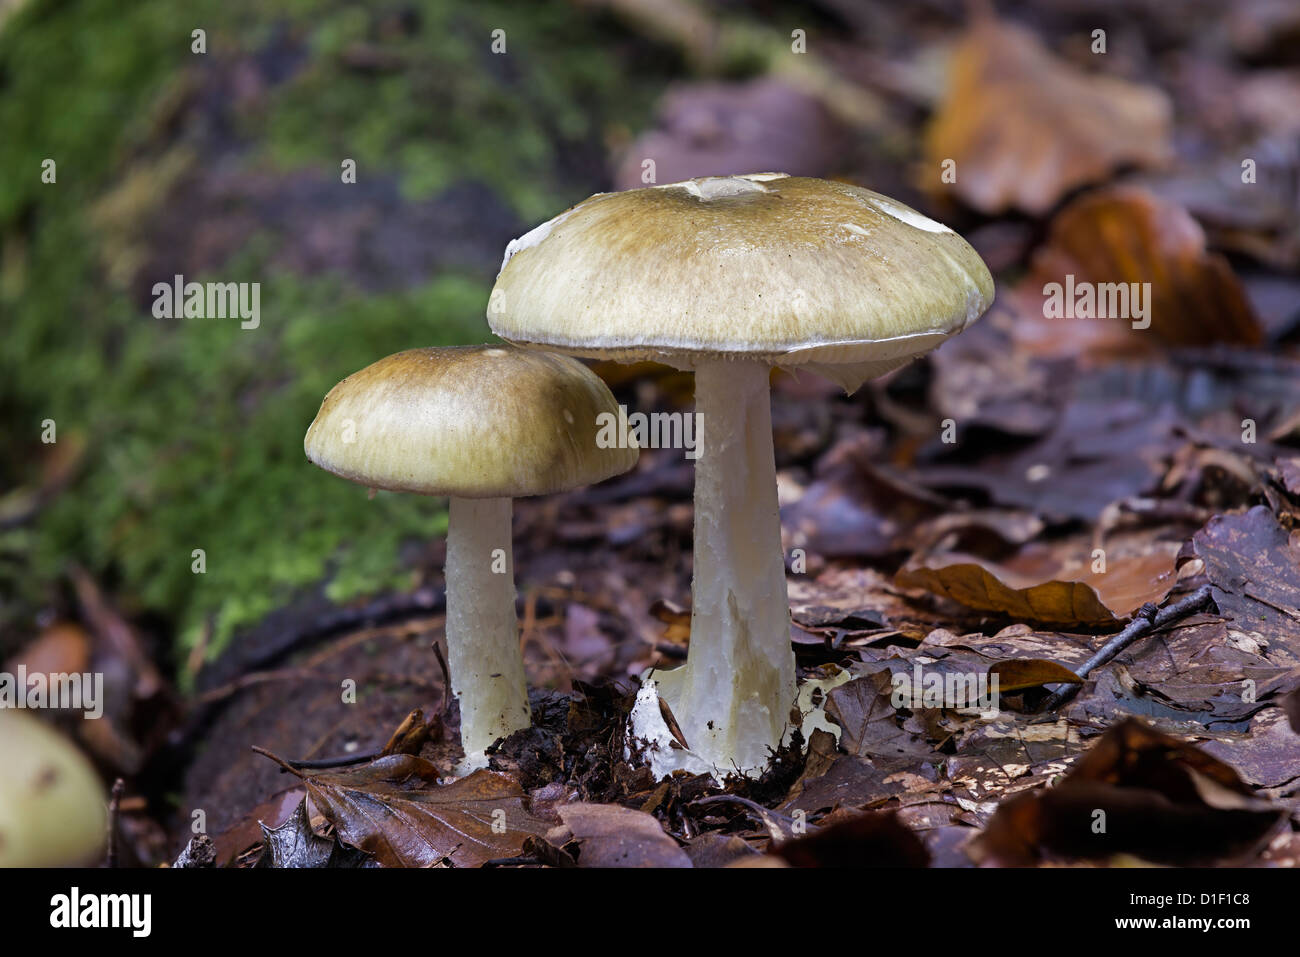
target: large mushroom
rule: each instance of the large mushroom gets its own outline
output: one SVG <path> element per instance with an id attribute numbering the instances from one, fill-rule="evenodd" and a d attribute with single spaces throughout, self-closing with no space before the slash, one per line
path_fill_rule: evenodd
<path id="1" fill-rule="evenodd" d="M 387 357 L 344 379 L 327 394 L 304 440 L 308 459 L 323 469 L 369 487 L 450 497 L 446 552 L 446 636 L 453 693 L 461 706 L 462 774 L 486 764 L 485 748 L 531 723 L 525 675 L 517 628 L 511 528 L 512 498 L 559 492 L 595 483 L 633 468 L 639 453 L 631 436 L 624 434 L 617 443 L 597 442 L 605 413 L 617 420 L 617 405 L 607 386 L 583 364 L 565 356 L 501 345 L 413 349 Z"/>
<path id="2" fill-rule="evenodd" d="M 593 196 L 509 244 L 488 308 L 491 329 L 509 342 L 625 362 L 648 359 L 693 371 L 702 435 L 696 463 L 692 636 L 686 665 L 656 679 L 690 749 L 707 767 L 752 774 L 766 766 L 785 735 L 796 691 L 771 437 L 769 378 L 771 368 L 808 369 L 832 379 L 848 392 L 934 348 L 981 316 L 993 298 L 993 280 L 978 254 L 954 231 L 878 193 L 842 183 L 768 173 L 696 179 L 669 185 Z"/>

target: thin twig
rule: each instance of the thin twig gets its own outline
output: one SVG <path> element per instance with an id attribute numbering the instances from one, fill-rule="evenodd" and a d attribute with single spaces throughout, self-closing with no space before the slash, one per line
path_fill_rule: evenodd
<path id="1" fill-rule="evenodd" d="M 291 763 L 269 751 L 258 746 L 253 745 L 251 750 L 268 758 L 277 764 L 283 769 L 291 773 L 300 778 L 304 776 Z"/>
<path id="2" fill-rule="evenodd" d="M 1143 605 L 1129 625 L 1109 640 L 1080 667 L 1074 671 L 1082 679 L 1086 679 L 1090 673 L 1113 659 L 1137 640 L 1152 631 L 1163 629 L 1179 619 L 1199 611 L 1212 600 L 1212 591 L 1210 585 L 1205 585 L 1177 602 L 1159 610 L 1150 603 Z M 1039 712 L 1054 711 L 1075 695 L 1082 685 L 1070 685 L 1051 695 L 1039 708 Z"/>
<path id="3" fill-rule="evenodd" d="M 124 790 L 124 780 L 119 777 L 115 781 L 112 787 L 108 809 L 108 826 L 106 860 L 106 867 L 112 869 L 118 867 L 119 851 L 119 839 L 118 835 L 122 794 Z"/>
<path id="4" fill-rule="evenodd" d="M 445 722 L 450 720 L 452 697 L 453 698 L 448 665 L 439 643 L 435 640 L 432 644 L 433 651 L 441 670 L 443 681 L 443 716 Z"/>
<path id="5" fill-rule="evenodd" d="M 382 750 L 375 750 L 352 755 L 348 755 L 330 758 L 301 760 L 292 760 L 284 762 L 292 769 L 305 770 L 317 770 L 341 767 L 373 761 L 385 755 Z"/>
<path id="6" fill-rule="evenodd" d="M 769 833 L 769 837 L 775 842 L 786 840 L 787 836 L 781 828 L 782 823 L 790 829 L 791 833 L 795 832 L 796 819 L 792 816 L 765 807 L 752 800 L 735 795 L 722 794 L 698 799 L 690 802 L 689 807 L 696 807 L 719 803 L 735 803 L 748 810 L 759 818 Z M 804 828 L 811 832 L 819 830 L 815 825 L 803 824 Z"/>

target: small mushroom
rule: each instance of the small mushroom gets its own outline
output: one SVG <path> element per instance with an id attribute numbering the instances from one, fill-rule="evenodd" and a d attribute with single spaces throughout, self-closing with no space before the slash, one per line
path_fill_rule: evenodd
<path id="1" fill-rule="evenodd" d="M 656 679 L 692 751 L 715 769 L 753 774 L 764 768 L 785 735 L 796 691 L 771 437 L 769 374 L 772 367 L 810 370 L 834 380 L 848 392 L 934 348 L 981 316 L 993 298 L 993 280 L 978 254 L 954 231 L 878 193 L 842 183 L 766 173 L 697 179 L 663 186 L 594 196 L 510 243 L 488 305 L 492 330 L 510 342 L 619 361 L 654 360 L 695 372 L 696 404 L 703 430 L 696 465 L 692 634 L 686 666 Z"/>
<path id="2" fill-rule="evenodd" d="M 94 864 L 105 842 L 107 813 L 103 787 L 89 761 L 63 736 L 31 714 L 0 708 L 0 867 L 76 867 Z"/>
<path id="3" fill-rule="evenodd" d="M 512 498 L 559 492 L 595 483 L 633 468 L 639 455 L 633 437 L 625 432 L 616 443 L 598 443 L 603 413 L 617 419 L 617 405 L 605 384 L 583 364 L 564 356 L 501 345 L 415 349 L 387 357 L 343 380 L 327 394 L 305 438 L 306 457 L 319 467 L 368 487 L 450 497 L 446 553 L 446 636 L 453 693 L 461 705 L 462 774 L 488 763 L 484 751 L 497 740 L 531 724 L 525 675 L 517 630 L 511 532 Z"/>

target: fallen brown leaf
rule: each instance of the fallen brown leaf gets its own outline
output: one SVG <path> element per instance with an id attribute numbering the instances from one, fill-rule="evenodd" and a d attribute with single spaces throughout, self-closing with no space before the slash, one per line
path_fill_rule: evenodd
<path id="1" fill-rule="evenodd" d="M 1113 187 L 1090 192 L 1071 203 L 1053 218 L 1046 244 L 1034 254 L 1029 274 L 1014 290 L 1012 300 L 1020 314 L 1011 329 L 1017 341 L 1035 355 L 1061 358 L 1086 352 L 1097 355 L 1121 355 L 1159 349 L 1166 345 L 1203 345 L 1220 342 L 1257 346 L 1262 339 L 1261 327 L 1243 287 L 1222 255 L 1207 252 L 1205 234 L 1199 224 L 1180 206 L 1135 187 Z M 1145 319 L 1139 317 L 1132 301 L 1132 284 L 1150 283 Z M 1103 303 L 1109 313 L 1112 287 L 1123 315 L 1099 318 Z M 1049 297 L 1058 290 L 1050 284 L 1057 284 L 1064 316 L 1049 310 Z M 1096 299 L 1091 307 L 1079 300 L 1091 290 Z M 1134 328 L 1148 320 L 1150 328 Z M 1076 290 L 1072 303 L 1068 288 Z"/>
<path id="2" fill-rule="evenodd" d="M 956 161 L 955 191 L 964 201 L 984 213 L 997 213 L 1012 208 L 1042 215 L 1074 188 L 1103 180 L 1123 166 L 1162 166 L 1170 157 L 1171 106 L 1162 91 L 1100 74 L 1085 73 L 1051 54 L 1027 28 L 980 17 L 960 41 L 951 58 L 947 93 L 926 134 L 926 155 L 930 169 L 938 171 L 946 160 Z"/>
<path id="3" fill-rule="evenodd" d="M 1257 506 L 1244 513 L 1214 516 L 1193 538 L 1194 553 L 1205 562 L 1205 574 L 1214 588 L 1214 602 L 1240 632 L 1261 637 L 1266 645 L 1266 657 L 1275 664 L 1291 666 L 1300 660 L 1300 532 L 1288 533 L 1265 506 Z"/>
<path id="4" fill-rule="evenodd" d="M 989 668 L 989 675 L 998 675 L 998 692 L 1006 693 L 1058 683 L 1081 684 L 1082 680 L 1071 670 L 1055 662 L 1044 659 L 1012 659 L 995 664 Z"/>
<path id="5" fill-rule="evenodd" d="M 491 859 L 518 856 L 527 837 L 544 833 L 549 825 L 526 810 L 523 791 L 510 776 L 483 769 L 447 785 L 437 785 L 438 771 L 432 763 L 413 755 L 390 755 L 352 770 L 311 775 L 303 778 L 311 800 L 334 827 L 341 840 L 374 856 L 381 865 L 389 867 L 429 867 L 446 860 L 459 867 L 478 866 Z"/>
<path id="6" fill-rule="evenodd" d="M 577 803 L 557 807 L 557 812 L 574 840 L 580 844 L 579 867 L 692 867 L 691 859 L 664 830 L 655 818 L 645 812 L 610 804 Z"/>
<path id="7" fill-rule="evenodd" d="M 1197 748 L 1130 718 L 1112 727 L 1057 786 L 1019 795 L 1002 803 L 982 834 L 970 845 L 976 861 L 1005 865 L 1028 865 L 1047 857 L 1101 859 L 1127 853 L 1152 862 L 1182 865 L 1236 860 L 1258 850 L 1289 816 L 1288 810 L 1256 797 L 1231 767 Z"/>
<path id="8" fill-rule="evenodd" d="M 903 567 L 895 578 L 899 587 L 922 588 L 972 608 L 1003 614 L 1026 621 L 1094 627 L 1115 625 L 1146 602 L 1159 602 L 1176 582 L 1172 555 L 1157 550 L 1145 555 L 1111 558 L 1105 572 L 1094 572 L 1090 566 L 1067 568 L 1049 551 L 1031 545 L 1003 564 L 955 553 L 931 557 L 923 563 Z"/>

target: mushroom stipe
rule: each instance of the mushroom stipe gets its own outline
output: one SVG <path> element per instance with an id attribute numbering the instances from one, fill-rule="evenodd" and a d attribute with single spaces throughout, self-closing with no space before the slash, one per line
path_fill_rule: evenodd
<path id="1" fill-rule="evenodd" d="M 598 482 L 634 467 L 639 453 L 631 436 L 612 448 L 597 440 L 599 421 L 618 410 L 608 387 L 584 365 L 568 357 L 498 345 L 409 350 L 383 359 L 340 382 L 325 398 L 303 444 L 310 462 L 367 487 L 450 497 L 445 571 L 447 599 L 446 637 L 453 695 L 461 709 L 462 774 L 487 765 L 486 750 L 497 740 L 531 724 L 516 615 L 511 526 L 512 498 L 557 492 Z"/>
<path id="2" fill-rule="evenodd" d="M 792 729 L 788 716 L 797 696 L 775 480 L 768 378 L 771 367 L 805 368 L 832 379 L 848 391 L 927 352 L 977 319 L 993 300 L 993 280 L 979 255 L 954 231 L 880 194 L 843 183 L 763 173 L 700 179 L 591 197 L 509 244 L 489 302 L 488 321 L 496 335 L 522 345 L 626 362 L 648 359 L 694 371 L 702 432 L 696 465 L 694 567 L 691 639 L 685 667 L 648 678 L 632 717 L 637 751 L 646 754 L 658 777 L 677 769 L 760 774 Z M 667 701 L 679 727 L 677 737 L 667 729 L 654 694 Z"/>

